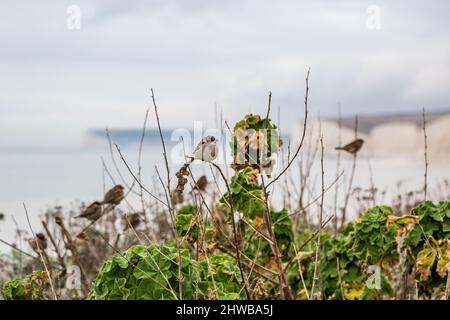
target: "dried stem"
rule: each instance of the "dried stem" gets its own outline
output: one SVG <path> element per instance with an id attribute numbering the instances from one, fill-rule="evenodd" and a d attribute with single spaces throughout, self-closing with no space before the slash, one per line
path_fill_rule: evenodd
<path id="1" fill-rule="evenodd" d="M 273 92 L 269 91 L 269 97 L 267 110 L 266 119 L 268 119 L 270 115 L 271 107 L 272 93 Z"/>
<path id="2" fill-rule="evenodd" d="M 116 143 L 115 146 L 119 154 L 121 159 L 125 165 L 129 172 L 132 176 L 134 180 L 135 181 L 136 181 L 142 190 L 143 190 L 153 198 L 167 207 L 169 206 L 163 201 L 157 197 L 146 188 L 144 187 L 140 181 L 135 175 L 132 171 L 124 157 L 121 151 L 119 146 Z"/>
<path id="3" fill-rule="evenodd" d="M 424 177 L 424 201 L 428 200 L 427 199 L 427 195 L 428 181 L 427 183 L 428 177 L 428 164 L 429 166 L 428 159 L 428 144 L 427 140 L 426 123 L 425 108 L 423 108 L 422 111 L 423 128 L 424 142 L 424 158 L 425 162 Z"/>
<path id="4" fill-rule="evenodd" d="M 316 246 L 316 250 L 314 266 L 314 272 L 312 281 L 311 296 L 314 297 L 314 292 L 316 280 L 318 280 L 317 272 L 319 269 L 319 278 L 320 276 L 320 262 L 321 240 L 322 222 L 323 216 L 324 194 L 325 194 L 324 177 L 324 153 L 323 134 L 320 139 L 321 149 L 321 196 L 320 209 L 318 229 L 318 237 Z"/>
<path id="5" fill-rule="evenodd" d="M 158 110 L 154 94 L 153 88 L 151 88 L 151 94 L 156 118 L 161 141 L 163 149 L 163 153 L 165 164 L 166 171 L 167 175 L 167 182 L 166 186 L 167 192 L 165 192 L 166 196 L 166 199 L 169 211 L 173 217 L 173 228 L 174 226 L 176 244 L 178 255 L 178 263 L 179 299 L 182 300 L 183 298 L 183 289 L 182 282 L 183 284 L 182 271 L 182 258 L 180 249 L 180 245 L 177 232 L 176 233 L 175 216 L 171 197 L 170 178 L 170 169 L 167 154 L 166 147 L 162 131 L 159 117 Z"/>
<path id="6" fill-rule="evenodd" d="M 60 228 L 62 233 L 66 239 L 69 249 L 72 253 L 75 262 L 79 267 L 83 277 L 83 284 L 86 289 L 90 288 L 89 287 L 87 276 L 87 275 L 83 266 L 80 261 L 78 251 L 75 245 L 74 245 L 72 237 L 70 233 L 65 226 L 63 221 L 61 217 L 57 216 L 55 218 L 55 222 Z"/>
<path id="7" fill-rule="evenodd" d="M 28 212 L 25 203 L 23 203 L 23 207 L 25 211 L 27 221 L 28 225 L 36 244 L 38 253 L 39 253 L 42 262 L 49 278 L 49 281 L 52 293 L 55 300 L 58 300 L 53 283 L 52 276 L 52 274 L 50 273 L 44 258 L 43 253 L 44 248 L 40 248 L 39 242 L 37 239 L 30 222 Z"/>
<path id="8" fill-rule="evenodd" d="M 270 247 L 274 256 L 279 271 L 279 275 L 280 283 L 282 287 L 282 291 L 285 297 L 286 297 L 290 300 L 294 300 L 293 294 L 286 277 L 285 273 L 285 269 L 282 263 L 276 237 L 275 237 L 273 225 L 270 212 L 270 208 L 268 202 L 268 198 L 267 187 L 264 181 L 264 175 L 261 175 L 262 185 L 263 185 L 264 199 L 265 208 L 264 213 L 264 220 L 267 230 L 269 238 L 272 240 L 272 244 L 270 244 Z"/>
<path id="9" fill-rule="evenodd" d="M 339 184 L 336 184 L 334 198 L 334 214 L 336 218 L 333 224 L 335 236 L 337 234 L 338 228 L 338 205 L 337 207 L 339 192 Z M 338 107 L 338 146 L 342 146 L 342 118 L 341 109 L 341 105 L 339 102 Z M 340 170 L 341 156 L 341 149 L 338 149 L 337 157 L 336 162 L 336 175 L 337 177 Z"/>
<path id="10" fill-rule="evenodd" d="M 267 188 L 276 181 L 287 171 L 294 161 L 298 155 L 303 145 L 306 133 L 306 129 L 308 112 L 308 103 L 309 85 L 309 81 L 310 69 L 308 69 L 307 75 L 305 81 L 305 96 L 304 100 L 305 112 L 304 116 L 303 129 L 300 142 L 292 158 L 288 160 L 288 162 L 285 168 L 271 181 L 267 184 L 265 188 Z"/>
<path id="11" fill-rule="evenodd" d="M 248 284 L 243 270 L 242 265 L 240 254 L 241 254 L 240 251 L 238 243 L 237 231 L 236 224 L 234 218 L 234 209 L 232 195 L 228 182 L 223 172 L 217 164 L 213 163 L 211 163 L 218 171 L 222 177 L 225 183 L 230 199 L 229 204 L 231 212 L 231 218 L 233 231 L 234 241 L 234 245 L 236 252 L 236 257 L 240 271 L 241 277 L 246 295 L 249 300 L 251 298 L 250 295 L 248 288 Z"/>
<path id="12" fill-rule="evenodd" d="M 46 222 L 42 220 L 42 224 L 46 232 L 46 233 L 50 240 L 53 246 L 57 256 L 59 264 L 60 264 L 64 271 L 65 270 L 66 270 L 64 259 L 61 255 L 59 249 L 59 248 L 50 231 Z"/>
<path id="13" fill-rule="evenodd" d="M 144 120 L 142 131 L 142 133 L 139 145 L 138 158 L 138 176 L 140 182 L 142 179 L 142 153 L 143 145 L 145 137 L 147 122 L 150 109 L 151 108 L 147 108 L 145 115 Z M 139 193 L 140 201 L 141 201 L 142 213 L 144 220 L 144 222 L 147 233 L 149 232 L 149 228 L 148 223 L 145 206 L 144 195 L 144 191 L 142 187 L 142 184 L 139 184 L 140 189 Z"/>
<path id="14" fill-rule="evenodd" d="M 353 183 L 355 173 L 356 169 L 357 159 L 357 153 L 356 151 L 353 155 L 352 168 L 348 186 L 347 192 L 345 196 L 344 204 L 342 213 L 341 222 L 341 227 L 345 224 L 346 220 L 347 209 L 350 197 L 352 193 Z M 358 122 L 358 118 L 356 115 L 355 119 L 354 136 L 355 141 L 357 138 Z"/>

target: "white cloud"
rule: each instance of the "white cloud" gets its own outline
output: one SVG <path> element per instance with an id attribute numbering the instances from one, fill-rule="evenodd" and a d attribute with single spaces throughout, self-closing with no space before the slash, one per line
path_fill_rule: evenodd
<path id="1" fill-rule="evenodd" d="M 266 106 L 268 90 L 273 90 L 275 105 L 281 105 L 283 123 L 287 130 L 301 114 L 305 71 L 311 65 L 311 112 L 334 116 L 338 100 L 342 103 L 344 113 L 396 110 L 419 110 L 425 103 L 428 109 L 450 107 L 449 76 L 450 62 L 448 1 L 435 1 L 432 6 L 422 1 L 377 1 L 381 9 L 382 23 L 379 32 L 366 29 L 366 8 L 372 2 L 350 1 L 337 2 L 323 1 L 194 1 L 128 1 L 77 1 L 82 13 L 81 31 L 66 30 L 66 9 L 70 1 L 44 1 L 29 3 L 8 1 L 0 3 L 0 85 L 4 91 L 0 97 L 0 136 L 9 135 L 12 142 L 17 136 L 16 124 L 23 124 L 25 128 L 47 127 L 53 133 L 70 126 L 71 141 L 82 140 L 81 131 L 91 127 L 139 126 L 148 103 L 150 87 L 155 87 L 163 123 L 169 127 L 192 127 L 194 119 L 212 122 L 215 102 L 224 108 L 224 115 L 232 121 L 250 108 L 255 112 L 262 112 Z M 67 142 L 67 134 L 49 135 L 35 142 L 60 143 L 63 136 Z"/>

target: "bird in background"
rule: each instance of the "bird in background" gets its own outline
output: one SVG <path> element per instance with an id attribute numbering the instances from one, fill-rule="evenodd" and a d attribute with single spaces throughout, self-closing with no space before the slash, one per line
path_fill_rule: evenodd
<path id="1" fill-rule="evenodd" d="M 44 234 L 40 233 L 37 233 L 35 238 L 29 239 L 28 238 L 28 242 L 30 246 L 35 252 L 39 252 L 39 250 L 45 250 L 47 247 L 47 240 Z"/>
<path id="2" fill-rule="evenodd" d="M 116 185 L 108 191 L 106 193 L 103 200 L 102 204 L 106 204 L 117 205 L 124 199 L 124 187 L 121 185 Z"/>
<path id="3" fill-rule="evenodd" d="M 195 160 L 199 160 L 207 162 L 211 162 L 215 160 L 217 156 L 218 152 L 217 139 L 213 136 L 205 136 L 199 143 L 194 150 L 193 154 L 189 156 L 191 163 Z"/>
<path id="4" fill-rule="evenodd" d="M 181 192 L 178 190 L 172 190 L 170 196 L 172 205 L 177 205 L 183 202 L 184 201 L 184 197 L 182 191 Z"/>
<path id="5" fill-rule="evenodd" d="M 194 190 L 205 191 L 208 184 L 208 180 L 206 176 L 204 175 L 202 175 L 196 182 L 194 188 L 193 188 Z"/>
<path id="6" fill-rule="evenodd" d="M 356 154 L 362 147 L 364 143 L 364 140 L 362 139 L 357 139 L 344 146 L 340 147 L 336 147 L 335 150 L 343 150 L 351 154 Z"/>
<path id="7" fill-rule="evenodd" d="M 96 201 L 92 203 L 83 211 L 83 213 L 75 217 L 76 218 L 83 218 L 87 219 L 91 221 L 95 221 L 101 217 L 103 213 L 102 203 Z"/>
<path id="8" fill-rule="evenodd" d="M 86 233 L 84 232 L 80 232 L 73 240 L 73 244 L 75 247 L 79 255 L 80 254 L 84 254 L 88 253 L 89 247 L 89 239 Z"/>
<path id="9" fill-rule="evenodd" d="M 128 230 L 131 226 L 132 229 L 136 229 L 141 223 L 142 218 L 141 217 L 141 213 L 133 213 L 129 215 L 125 215 L 123 219 L 124 225 L 124 231 Z"/>

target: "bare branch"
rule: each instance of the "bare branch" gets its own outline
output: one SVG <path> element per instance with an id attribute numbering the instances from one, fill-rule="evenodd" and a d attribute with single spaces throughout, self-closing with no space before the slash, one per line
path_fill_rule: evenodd
<path id="1" fill-rule="evenodd" d="M 40 245 L 38 240 L 37 239 L 30 222 L 28 212 L 25 203 L 23 203 L 23 207 L 25 211 L 27 222 L 38 250 L 37 250 L 40 256 L 41 260 L 48 275 L 51 289 L 52 292 L 55 300 L 58 300 L 53 283 L 52 277 L 51 273 L 50 273 L 46 263 L 42 252 L 45 248 L 40 248 Z"/>
<path id="2" fill-rule="evenodd" d="M 266 185 L 266 189 L 267 188 L 276 181 L 287 171 L 294 161 L 298 155 L 303 145 L 304 140 L 305 138 L 307 121 L 308 111 L 308 103 L 309 85 L 309 81 L 310 69 L 309 67 L 305 81 L 305 96 L 304 100 L 305 112 L 304 117 L 303 130 L 300 142 L 295 152 L 293 157 L 289 160 L 286 167 L 271 181 Z"/>
<path id="3" fill-rule="evenodd" d="M 424 177 L 424 201 L 428 200 L 427 199 L 427 197 L 428 181 L 427 183 L 428 175 L 428 144 L 427 140 L 426 123 L 425 108 L 423 108 L 422 111 L 423 126 L 424 144 L 424 158 L 425 162 Z"/>

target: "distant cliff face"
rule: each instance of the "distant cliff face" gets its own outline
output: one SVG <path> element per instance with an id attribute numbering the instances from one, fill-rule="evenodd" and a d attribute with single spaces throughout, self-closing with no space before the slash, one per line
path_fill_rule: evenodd
<path id="1" fill-rule="evenodd" d="M 410 158 L 419 159 L 423 157 L 424 149 L 424 138 L 422 124 L 422 115 L 417 115 L 415 120 L 403 119 L 399 118 L 395 121 L 391 120 L 386 122 L 380 121 L 377 123 L 372 122 L 369 130 L 362 131 L 358 130 L 357 137 L 365 140 L 365 143 L 359 154 L 362 156 L 366 156 L 382 158 Z M 321 132 L 323 133 L 325 149 L 325 153 L 327 157 L 333 157 L 338 154 L 334 149 L 336 146 L 343 145 L 355 139 L 355 131 L 348 126 L 342 126 L 340 130 L 337 121 L 329 121 L 315 122 L 309 124 L 305 147 L 304 150 L 308 149 L 308 144 L 313 145 L 317 143 Z M 426 127 L 428 146 L 428 154 L 430 159 L 434 161 L 442 162 L 446 161 L 450 163 L 450 114 L 445 115 L 427 117 L 427 122 Z M 292 141 L 298 142 L 299 133 L 302 129 L 299 127 L 294 131 Z"/>

